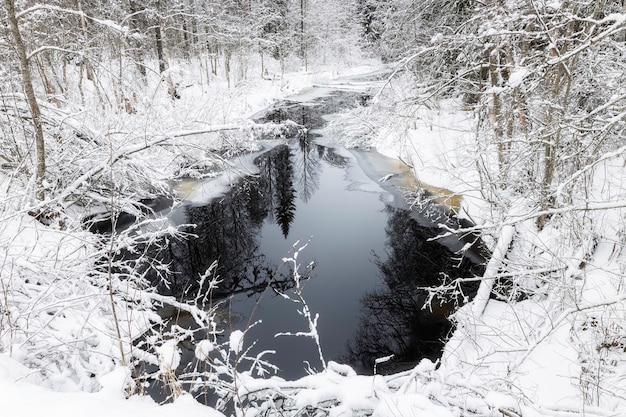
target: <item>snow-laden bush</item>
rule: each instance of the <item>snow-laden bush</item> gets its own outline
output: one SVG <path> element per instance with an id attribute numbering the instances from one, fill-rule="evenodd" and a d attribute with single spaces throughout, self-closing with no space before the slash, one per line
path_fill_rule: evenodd
<path id="1" fill-rule="evenodd" d="M 134 244 L 138 238 L 126 233 L 108 238 L 95 236 L 88 232 L 74 229 L 59 230 L 43 225 L 27 214 L 3 211 L 0 233 L 0 278 L 2 294 L 0 305 L 0 350 L 8 353 L 38 373 L 43 383 L 59 390 L 82 390 L 91 391 L 99 389 L 98 378 L 130 359 L 131 340 L 160 318 L 152 310 L 156 302 L 146 282 L 114 259 L 115 253 L 130 244 Z"/>

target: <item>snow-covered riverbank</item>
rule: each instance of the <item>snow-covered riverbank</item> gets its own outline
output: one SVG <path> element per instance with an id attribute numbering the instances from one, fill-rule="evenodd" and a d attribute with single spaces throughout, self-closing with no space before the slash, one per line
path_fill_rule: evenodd
<path id="1" fill-rule="evenodd" d="M 572 209 L 554 213 L 561 217 L 539 232 L 534 225 L 535 213 L 519 195 L 504 204 L 487 200 L 484 177 L 476 161 L 494 159 L 493 149 L 483 149 L 477 141 L 474 115 L 452 101 L 414 115 L 409 124 L 401 123 L 382 110 L 396 99 L 379 96 L 371 108 L 352 112 L 338 123 L 345 132 L 348 145 L 366 145 L 407 162 L 421 181 L 463 195 L 462 212 L 475 222 L 495 248 L 503 247 L 490 262 L 486 283 L 514 275 L 521 290 L 528 290 L 518 299 L 509 295 L 509 301 L 480 299 L 463 307 L 455 316 L 458 326 L 438 367 L 426 360 L 408 372 L 384 377 L 360 377 L 344 366 L 330 363 L 328 371 L 296 381 L 260 380 L 245 372 L 237 377 L 237 396 L 248 396 L 251 416 L 274 406 L 294 413 L 308 408 L 333 415 L 375 415 L 381 417 L 403 415 L 616 416 L 626 407 L 626 365 L 624 327 L 626 308 L 623 288 L 625 257 L 623 246 L 625 189 L 623 155 L 608 156 L 594 179 L 597 183 L 588 201 L 572 201 Z M 116 281 L 114 298 L 106 289 L 112 278 L 103 264 L 97 274 L 95 260 L 122 246 L 129 235 L 122 235 L 108 247 L 97 245 L 93 236 L 79 228 L 78 219 L 60 218 L 51 227 L 42 225 L 29 216 L 24 195 L 6 174 L 2 176 L 2 192 L 6 202 L 0 215 L 0 238 L 3 318 L 0 339 L 0 407 L 12 416 L 133 415 L 220 415 L 184 396 L 163 407 L 144 397 L 125 398 L 129 378 L 123 367 L 119 339 L 130 340 L 159 319 L 149 308 L 158 299 L 153 293 Z M 302 90 L 311 85 L 330 81 L 337 73 L 290 74 L 278 85 L 266 80 L 232 95 L 227 107 L 239 109 L 212 119 L 203 115 L 203 123 L 229 125 L 246 118 L 278 98 Z M 139 171 L 150 164 L 147 177 L 165 181 L 176 172 L 171 153 L 161 150 L 138 155 L 116 173 L 111 169 L 111 178 L 123 178 L 129 165 Z M 584 204 L 616 208 L 585 213 L 589 230 L 577 230 Z M 202 129 L 194 116 L 163 134 Z M 188 111 L 197 97 L 190 93 L 189 101 L 174 112 L 176 119 Z M 361 67 L 341 74 L 348 75 L 369 72 L 375 67 Z M 63 206 L 65 200 L 52 193 L 50 199 Z M 122 187 L 119 199 L 134 197 Z M 162 115 L 174 105 L 164 99 Z M 133 300 L 134 309 L 127 308 L 127 300 Z M 133 133 L 142 129 L 133 121 Z"/>
<path id="2" fill-rule="evenodd" d="M 622 148 L 608 152 L 596 162 L 582 168 L 573 178 L 592 173 L 586 192 L 550 214 L 550 222 L 543 230 L 537 227 L 538 209 L 530 196 L 533 191 L 525 178 L 511 179 L 504 186 L 496 186 L 499 148 L 489 144 L 484 132 L 477 128 L 478 117 L 461 102 L 445 100 L 426 106 L 412 106 L 401 80 L 389 84 L 371 108 L 351 112 L 336 123 L 346 132 L 347 145 L 371 146 L 412 166 L 417 178 L 433 186 L 451 190 L 462 195 L 461 213 L 474 221 L 476 226 L 466 231 L 481 231 L 493 251 L 476 300 L 462 307 L 453 317 L 458 326 L 447 344 L 438 369 L 421 383 L 415 382 L 415 391 L 429 394 L 436 404 L 445 404 L 452 415 L 568 416 L 597 415 L 624 415 L 626 392 L 626 342 L 623 324 L 626 319 L 626 295 L 624 291 L 626 260 L 624 241 L 626 210 L 625 156 Z M 559 191 L 569 185 L 562 183 Z"/>

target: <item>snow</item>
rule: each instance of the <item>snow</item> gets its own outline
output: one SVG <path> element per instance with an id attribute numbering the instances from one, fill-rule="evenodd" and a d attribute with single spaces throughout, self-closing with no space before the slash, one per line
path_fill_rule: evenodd
<path id="1" fill-rule="evenodd" d="M 171 404 L 159 405 L 147 397 L 134 396 L 127 399 L 125 390 L 128 380 L 125 369 L 119 368 L 101 378 L 100 382 L 103 387 L 98 393 L 74 392 L 57 392 L 35 384 L 29 380 L 31 371 L 18 363 L 5 354 L 0 354 L 0 401 L 3 415 L 15 417 L 33 417 L 37 416 L 56 417 L 72 417 L 87 416 L 100 417 L 121 416 L 142 416 L 163 417 L 175 415 L 214 417 L 224 416 L 223 414 L 201 405 L 189 395 L 182 396 Z"/>
<path id="2" fill-rule="evenodd" d="M 233 353 L 237 354 L 241 353 L 241 352 L 243 348 L 244 337 L 244 333 L 240 330 L 236 330 L 232 332 L 231 333 L 229 337 L 229 345 L 230 349 Z"/>
<path id="3" fill-rule="evenodd" d="M 76 368 L 51 369 L 44 375 L 23 366 L 20 361 L 33 366 L 31 352 L 14 344 L 7 353 L 0 354 L 0 402 L 2 409 L 16 416 L 52 416 L 117 415 L 121 417 L 135 415 L 222 415 L 217 411 L 199 404 L 188 395 L 182 395 L 167 405 L 159 405 L 146 396 L 128 396 L 132 383 L 126 367 L 113 365 L 120 360 L 119 346 L 115 342 L 115 327 L 105 319 L 110 316 L 108 293 L 93 293 L 97 289 L 85 283 L 82 294 L 76 294 L 73 281 L 57 279 L 64 274 L 78 281 L 93 268 L 89 256 L 95 243 L 91 234 L 64 231 L 44 226 L 25 213 L 14 214 L 7 205 L 0 232 L 0 246 L 3 265 L 12 265 L 12 271 L 19 270 L 19 276 L 39 276 L 44 288 L 50 288 L 50 294 L 43 294 L 40 302 L 47 301 L 43 296 L 52 295 L 55 300 L 41 311 L 56 313 L 55 301 L 62 310 L 42 325 L 42 349 L 48 348 L 45 336 L 58 338 L 69 347 L 73 340 L 83 335 L 85 347 L 92 353 L 75 359 Z M 342 78 L 337 78 L 337 70 L 288 74 L 281 83 L 262 83 L 237 97 L 230 97 L 226 111 L 213 116 L 211 126 L 227 125 L 233 118 L 250 117 L 272 102 L 268 97 L 281 98 L 291 93 L 293 100 L 307 102 L 328 93 L 333 88 L 361 89 L 364 85 L 356 76 L 372 71 L 372 66 L 361 66 L 345 71 Z M 373 409 L 377 403 L 376 394 L 388 391 L 383 379 L 359 376 L 348 366 L 331 362 L 324 374 L 312 375 L 301 381 L 307 389 L 299 391 L 294 403 L 299 407 L 316 404 L 332 398 L 340 402 L 330 415 L 345 415 L 354 409 Z M 227 161 L 228 167 L 216 175 L 196 180 L 192 187 L 180 182 L 177 187 L 180 196 L 192 204 L 201 204 L 217 196 L 241 176 L 255 173 L 253 153 Z M 169 374 L 180 365 L 181 353 L 174 338 L 156 344 L 154 355 L 135 352 L 137 356 L 158 365 L 161 374 Z M 160 318 L 144 313 L 134 315 L 134 320 L 145 319 L 129 326 L 122 320 L 124 333 L 139 334 Z M 150 109 L 156 116 L 172 109 L 170 117 L 184 119 L 183 114 L 188 108 L 184 98 L 178 109 L 166 101 L 150 104 Z M 197 132 L 208 127 L 194 124 L 182 123 L 174 126 L 170 132 L 160 133 L 162 137 L 183 135 L 194 140 Z M 195 357 L 204 361 L 220 349 L 212 341 L 203 340 L 195 347 Z M 244 352 L 244 332 L 236 331 L 229 335 L 228 347 L 236 356 Z M 251 389 L 257 384 L 266 385 L 277 378 L 262 381 L 245 379 L 245 374 L 240 374 L 245 382 L 241 389 Z M 154 166 L 154 172 L 165 178 L 171 175 L 171 168 L 166 164 Z M 81 311 L 81 296 L 93 298 L 92 310 L 85 313 Z M 201 92 L 189 89 L 182 94 L 190 102 L 195 101 Z M 152 232 L 162 226 L 153 223 L 149 229 L 139 229 L 140 235 Z M 185 77 L 179 70 L 171 69 L 172 77 Z M 77 188 L 85 183 L 81 176 L 73 182 Z M 98 377 L 83 379 L 85 369 Z M 151 156 L 137 155 L 147 161 L 160 154 L 153 152 Z M 228 372 L 228 365 L 221 364 L 215 370 Z M 89 326 L 81 327 L 85 321 L 84 314 L 90 315 Z M 135 145 L 130 141 L 121 143 L 128 149 Z M 137 129 L 130 122 L 126 131 Z M 118 245 L 129 237 L 119 236 Z M 122 114 L 118 122 L 122 124 L 127 116 Z M 134 313 L 121 309 L 122 316 Z M 9 184 L 9 178 L 2 178 L 2 184 Z M 11 285 L 25 285 L 15 279 Z M 13 294 L 20 294 L 17 287 L 11 289 Z M 204 115 L 194 114 L 195 119 L 203 119 Z M 263 147 L 274 146 L 273 142 L 266 142 Z M 312 84 L 327 86 L 313 89 Z M 148 295 L 139 293 L 140 298 Z"/>
<path id="4" fill-rule="evenodd" d="M 448 101 L 440 104 L 439 108 L 433 111 L 423 110 L 403 129 L 399 129 L 392 119 L 384 124 L 372 142 L 376 150 L 384 155 L 401 160 L 412 167 L 412 172 L 419 182 L 435 189 L 451 190 L 455 193 L 463 196 L 463 211 L 471 214 L 472 219 L 476 222 L 486 221 L 487 206 L 480 193 L 480 176 L 475 167 L 473 155 L 480 151 L 476 146 L 474 140 L 473 113 L 459 109 L 459 104 L 453 101 Z"/>
<path id="5" fill-rule="evenodd" d="M 209 357 L 210 352 L 212 352 L 215 348 L 215 347 L 211 341 L 207 340 L 202 340 L 197 343 L 195 350 L 195 357 L 200 360 L 207 360 Z"/>
<path id="6" fill-rule="evenodd" d="M 0 317 L 0 399 L 3 414 L 19 416 L 150 415 L 222 415 L 185 395 L 162 407 L 146 397 L 126 395 L 130 379 L 117 364 L 121 362 L 120 347 L 128 356 L 131 346 L 117 343 L 116 327 L 111 317 L 111 302 L 105 289 L 106 275 L 93 276 L 93 256 L 99 257 L 97 238 L 68 219 L 65 228 L 44 226 L 27 213 L 30 202 L 26 198 L 28 190 L 20 190 L 15 180 L 0 173 L 1 204 L 0 211 L 0 274 L 1 292 L 0 311 L 9 313 Z M 106 135 L 115 151 L 140 146 L 131 135 L 165 138 L 209 129 L 205 121 L 212 127 L 223 127 L 257 113 L 276 99 L 310 88 L 313 82 L 326 83 L 337 75 L 337 70 L 331 68 L 318 72 L 286 74 L 283 79 L 243 85 L 233 92 L 216 80 L 210 95 L 195 86 L 185 90 L 180 101 L 175 103 L 156 92 L 152 103 L 137 103 L 137 114 L 102 114 L 102 120 L 81 120 L 77 117 L 88 113 L 64 114 L 61 110 L 53 109 L 70 127 L 79 127 L 97 141 Z M 158 297 L 129 286 L 119 295 L 130 301 L 136 310 L 130 310 L 116 298 L 121 335 L 124 340 L 132 339 L 161 320 L 154 312 L 141 309 Z M 229 160 L 230 167 L 214 177 L 197 180 L 204 183 L 190 194 L 181 197 L 198 204 L 216 196 L 243 175 L 255 173 L 252 154 Z M 160 149 L 137 155 L 137 166 L 151 168 L 145 173 L 155 179 L 172 177 L 174 165 L 169 162 L 170 156 Z M 145 354 L 145 360 L 158 365 L 162 373 L 169 373 L 179 365 L 181 356 L 174 340 L 166 340 L 156 346 L 155 355 Z M 78 155 L 67 155 L 68 149 L 59 149 L 59 161 L 72 159 L 71 173 L 91 173 L 108 164 L 106 160 L 81 160 Z M 206 359 L 217 347 L 207 340 L 198 345 L 197 356 Z M 159 117 L 174 121 L 169 132 L 159 132 L 154 119 Z M 52 147 L 49 168 L 53 173 L 66 167 L 55 159 L 56 150 Z M 88 185 L 87 176 L 80 175 L 70 181 L 75 190 Z M 243 339 L 236 340 L 237 332 L 231 338 L 233 352 L 242 353 Z M 147 237 L 165 227 L 155 223 L 149 229 L 137 230 Z M 131 240 L 128 235 L 119 235 L 114 243 L 116 248 Z M 184 70 L 173 68 L 169 71 L 173 77 L 186 77 Z M 185 136 L 188 144 L 195 140 L 209 142 L 206 137 Z M 362 67 L 348 72 L 363 73 L 373 67 Z M 217 96 L 223 97 L 220 108 L 216 107 Z M 120 178 L 130 173 L 122 166 Z M 144 126 L 138 126 L 136 121 L 144 117 Z M 265 142 L 261 147 L 274 146 L 273 142 Z M 257 151 L 261 148 L 258 144 L 250 143 Z M 62 195 L 69 195 L 69 186 Z"/>
<path id="7" fill-rule="evenodd" d="M 162 345 L 157 347 L 157 353 L 159 360 L 159 365 L 161 372 L 172 372 L 177 369 L 180 364 L 181 358 L 180 354 L 180 350 L 177 345 L 177 340 L 171 339 L 166 341 Z"/>
<path id="8" fill-rule="evenodd" d="M 515 67 L 512 72 L 509 78 L 508 82 L 509 86 L 513 88 L 517 87 L 522 84 L 525 78 L 529 73 L 529 69 L 522 67 Z"/>
<path id="9" fill-rule="evenodd" d="M 372 415 L 374 417 L 406 416 L 423 417 L 453 417 L 454 415 L 451 411 L 442 406 L 434 404 L 431 400 L 423 395 L 417 394 L 407 394 L 395 396 L 383 396 L 379 404 Z"/>

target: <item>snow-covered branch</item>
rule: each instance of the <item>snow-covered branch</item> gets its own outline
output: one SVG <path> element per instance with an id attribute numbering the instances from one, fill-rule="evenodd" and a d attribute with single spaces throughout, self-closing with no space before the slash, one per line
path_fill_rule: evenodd
<path id="1" fill-rule="evenodd" d="M 442 223 L 438 224 L 439 228 L 446 231 L 432 239 L 435 240 L 455 235 L 461 235 L 490 230 L 498 229 L 504 226 L 513 226 L 531 219 L 535 219 L 541 216 L 550 216 L 573 212 L 598 211 L 626 208 L 626 199 L 606 202 L 590 202 L 540 211 L 531 212 L 524 214 L 510 216 L 503 218 L 501 222 L 491 223 L 486 223 L 479 225 L 469 227 L 465 227 L 456 229 Z"/>
<path id="2" fill-rule="evenodd" d="M 279 332 L 274 336 L 302 336 L 312 338 L 315 342 L 320 362 L 324 370 L 328 367 L 322 351 L 317 325 L 319 314 L 313 315 L 303 295 L 301 286 L 302 277 L 299 272 L 300 264 L 298 264 L 298 256 L 301 251 L 307 247 L 308 243 L 296 248 L 299 242 L 296 242 L 293 247 L 294 253 L 290 258 L 283 258 L 283 262 L 291 264 L 294 283 L 292 290 L 295 296 L 295 300 L 284 293 L 280 293 L 281 296 L 287 299 L 301 304 L 300 314 L 307 320 L 308 327 L 308 331 L 304 332 Z"/>
<path id="3" fill-rule="evenodd" d="M 46 45 L 48 46 L 42 46 L 28 53 L 27 58 L 29 60 L 38 54 L 39 54 L 46 51 L 55 51 L 68 53 L 73 54 L 80 54 L 80 52 L 79 52 L 65 48 L 58 47 L 50 45 Z"/>
<path id="4" fill-rule="evenodd" d="M 626 156 L 626 145 L 613 151 L 608 152 L 595 158 L 593 162 L 585 166 L 577 171 L 568 178 L 563 181 L 559 184 L 555 193 L 558 197 L 567 186 L 581 177 L 587 173 L 591 171 L 600 164 L 605 161 L 620 157 Z M 613 208 L 620 208 L 618 207 L 610 207 Z"/>
<path id="5" fill-rule="evenodd" d="M 563 63 L 607 38 L 616 34 L 626 29 L 626 14 L 612 14 L 601 21 L 593 22 L 599 25 L 610 22 L 614 22 L 608 28 L 574 48 L 552 59 L 548 60 L 548 65 L 552 66 Z"/>
<path id="6" fill-rule="evenodd" d="M 74 10 L 52 5 L 44 4 L 37 4 L 37 5 L 27 8 L 16 14 L 17 19 L 22 18 L 27 15 L 41 10 L 73 15 L 81 17 L 86 19 L 124 35 L 128 34 L 128 27 L 118 25 L 118 24 L 110 20 L 99 19 L 91 16 L 81 11 Z"/>

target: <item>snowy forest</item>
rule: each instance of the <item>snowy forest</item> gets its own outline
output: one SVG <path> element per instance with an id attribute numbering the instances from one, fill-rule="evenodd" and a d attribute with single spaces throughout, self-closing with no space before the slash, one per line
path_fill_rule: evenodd
<path id="1" fill-rule="evenodd" d="M 123 0 L 2 0 L 0 38 L 0 410 L 6 416 L 208 415 L 213 416 L 412 416 L 593 417 L 626 416 L 626 4 L 621 0 Z M 354 88 L 369 73 L 367 98 L 335 115 L 323 130 L 346 149 L 375 150 L 399 161 L 418 181 L 401 192 L 411 210 L 436 207 L 462 220 L 453 224 L 435 219 L 437 232 L 428 242 L 454 238 L 467 243 L 455 253 L 460 265 L 480 241 L 485 263 L 458 273 L 443 268 L 439 284 L 424 289 L 404 282 L 404 275 L 419 272 L 402 268 L 386 298 L 409 294 L 397 310 L 445 311 L 450 324 L 438 357 L 425 357 L 382 372 L 392 355 L 375 358 L 368 374 L 324 356 L 317 325 L 325 316 L 307 304 L 307 242 L 290 242 L 294 250 L 284 254 L 282 274 L 250 263 L 241 247 L 252 244 L 254 232 L 242 243 L 238 230 L 198 225 L 237 214 L 227 212 L 195 215 L 198 224 L 176 224 L 156 214 L 163 206 L 182 207 L 181 189 L 189 180 L 210 184 L 207 194 L 222 195 L 236 178 L 257 176 L 238 163 L 272 146 L 271 157 L 260 158 L 259 170 L 272 170 L 290 157 L 283 143 L 306 134 L 301 120 L 254 117 L 277 102 L 333 82 Z M 248 285 L 293 300 L 294 314 L 306 330 L 296 333 L 314 347 L 307 376 L 292 380 L 277 376 L 271 350 L 255 351 L 252 320 L 245 330 L 228 329 L 218 303 L 225 293 L 237 291 L 223 271 L 254 269 L 255 280 Z M 235 195 L 234 204 L 247 207 L 246 222 L 263 222 L 260 206 L 281 197 L 289 210 L 293 194 L 277 180 Z M 217 235 L 231 236 L 227 244 L 241 249 L 241 257 L 211 256 L 208 247 Z M 173 265 L 181 246 L 202 259 L 200 270 L 179 270 Z M 347 165 L 343 156 L 318 145 L 318 157 L 334 166 Z M 287 238 L 292 211 L 276 209 L 274 218 Z M 363 331 L 378 336 L 396 331 L 371 319 Z M 401 262 L 412 241 L 404 237 L 388 263 Z M 405 236 L 409 228 L 397 214 L 390 233 Z M 201 232 L 210 237 L 201 244 L 187 244 Z"/>

